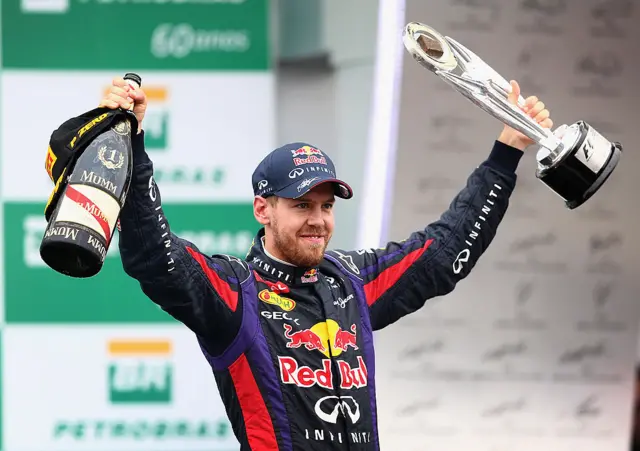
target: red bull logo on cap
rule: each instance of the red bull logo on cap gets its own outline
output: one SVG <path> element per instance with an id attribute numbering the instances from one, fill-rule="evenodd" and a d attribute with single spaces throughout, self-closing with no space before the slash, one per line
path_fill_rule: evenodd
<path id="1" fill-rule="evenodd" d="M 323 155 L 321 151 L 313 147 L 309 146 L 304 146 L 299 148 L 292 151 L 293 160 L 295 165 L 298 166 L 305 164 L 320 164 L 327 165 L 326 159 Z"/>
<path id="2" fill-rule="evenodd" d="M 304 146 L 292 151 L 292 155 L 295 157 L 296 156 L 309 156 L 314 155 L 323 156 L 322 152 L 318 149 L 310 146 Z"/>

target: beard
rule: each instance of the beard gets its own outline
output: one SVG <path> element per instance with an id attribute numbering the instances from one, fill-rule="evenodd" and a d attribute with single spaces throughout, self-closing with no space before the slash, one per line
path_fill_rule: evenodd
<path id="1" fill-rule="evenodd" d="M 297 239 L 296 235 L 290 235 L 282 232 L 278 226 L 277 222 L 272 223 L 273 242 L 274 246 L 285 261 L 298 267 L 309 268 L 318 266 L 324 258 L 324 254 L 327 247 L 329 239 L 325 230 L 321 228 L 312 228 L 301 231 L 300 234 L 308 234 L 321 236 L 325 238 L 321 244 L 300 244 Z"/>

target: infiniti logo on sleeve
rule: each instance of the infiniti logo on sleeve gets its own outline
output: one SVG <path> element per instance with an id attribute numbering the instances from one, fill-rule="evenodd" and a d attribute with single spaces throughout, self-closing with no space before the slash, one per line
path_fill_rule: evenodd
<path id="1" fill-rule="evenodd" d="M 491 189 L 483 207 L 482 205 L 481 212 L 473 225 L 471 231 L 466 238 L 464 242 L 468 247 L 462 250 L 457 256 L 452 266 L 453 272 L 456 274 L 460 274 L 464 268 L 463 264 L 469 261 L 471 253 L 470 249 L 474 242 L 478 237 L 483 225 L 486 221 L 486 217 L 490 214 L 495 203 L 493 199 L 498 196 L 497 192 Z M 501 186 L 494 184 L 493 186 L 498 190 L 502 190 Z"/>

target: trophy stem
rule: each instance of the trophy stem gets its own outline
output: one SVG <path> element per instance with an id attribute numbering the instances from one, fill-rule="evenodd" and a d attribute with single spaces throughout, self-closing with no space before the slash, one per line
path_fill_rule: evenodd
<path id="1" fill-rule="evenodd" d="M 540 145 L 557 154 L 562 150 L 562 142 L 548 129 L 542 127 L 528 116 L 517 106 L 510 103 L 507 98 L 507 91 L 492 81 L 480 81 L 465 75 L 460 76 L 448 71 L 439 70 L 435 73 L 470 101 L 503 123 L 519 131 Z M 498 86 L 498 91 L 493 87 Z"/>
<path id="2" fill-rule="evenodd" d="M 498 115 L 492 114 L 495 110 L 488 111 L 495 117 L 515 129 L 519 131 L 543 147 L 547 148 L 553 155 L 559 154 L 562 150 L 563 146 L 562 141 L 553 134 L 550 129 L 545 129 L 531 119 L 515 106 L 509 103 L 504 101 L 504 97 L 496 94 L 488 89 L 489 98 L 494 101 L 494 106 L 498 106 L 503 113 Z"/>

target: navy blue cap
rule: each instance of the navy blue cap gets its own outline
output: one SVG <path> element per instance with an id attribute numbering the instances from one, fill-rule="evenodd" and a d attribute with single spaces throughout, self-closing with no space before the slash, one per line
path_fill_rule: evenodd
<path id="1" fill-rule="evenodd" d="M 316 147 L 304 142 L 296 142 L 287 144 L 272 151 L 259 163 L 252 176 L 254 195 L 265 197 L 274 195 L 280 197 L 294 199 L 302 196 L 320 184 L 329 182 L 334 184 L 336 196 L 346 199 L 353 197 L 353 191 L 349 185 L 336 177 L 335 166 L 330 158 Z"/>

